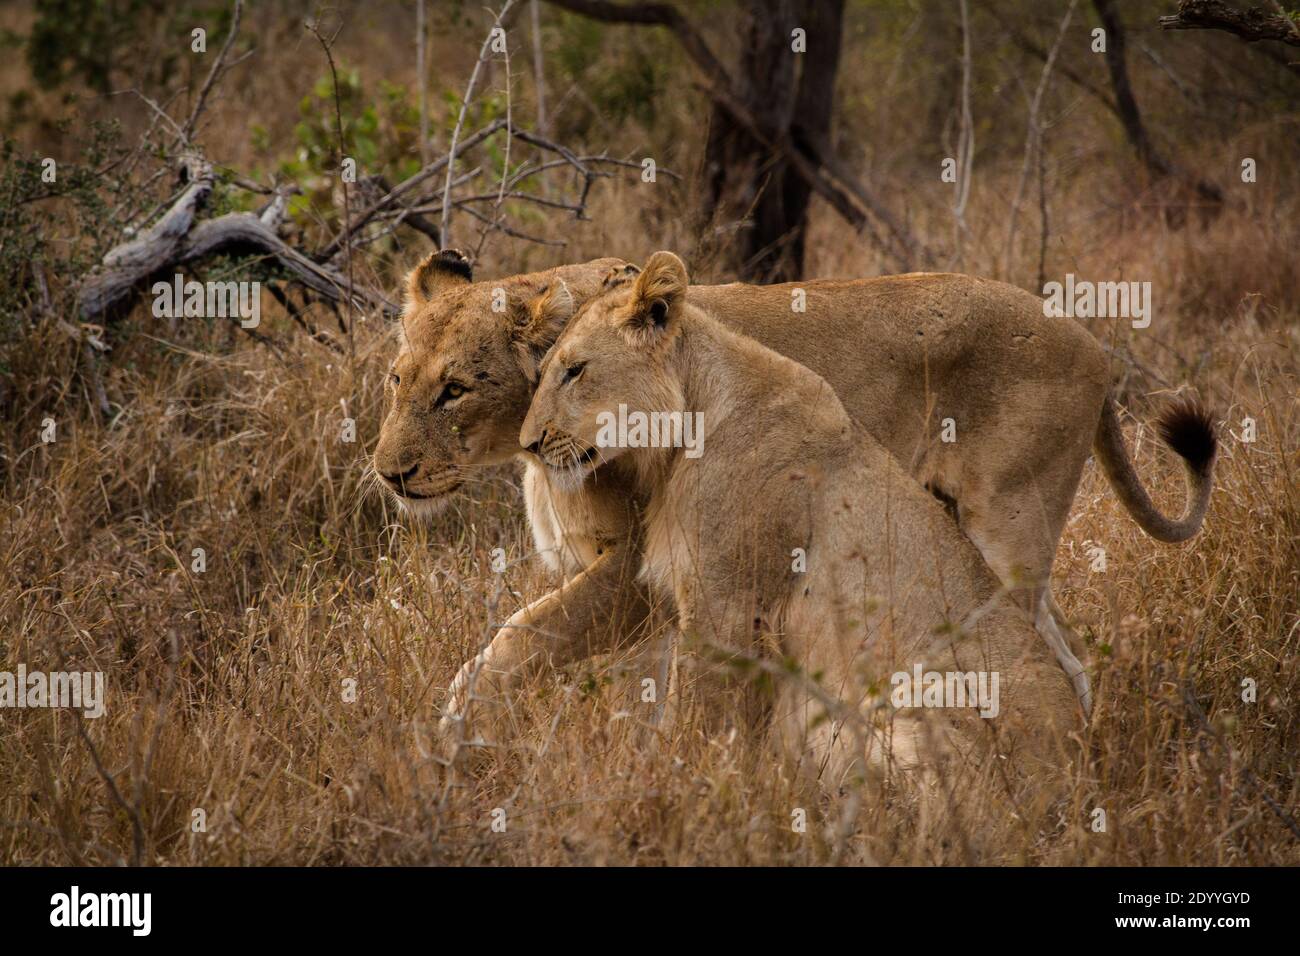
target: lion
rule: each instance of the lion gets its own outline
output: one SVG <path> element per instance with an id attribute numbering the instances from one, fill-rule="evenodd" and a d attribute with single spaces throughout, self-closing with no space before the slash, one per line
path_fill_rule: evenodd
<path id="1" fill-rule="evenodd" d="M 827 382 L 807 368 L 726 327 L 688 300 L 686 266 L 671 252 L 657 252 L 637 277 L 612 284 L 574 316 L 539 369 L 539 383 L 518 440 L 557 487 L 572 489 L 618 471 L 644 506 L 641 580 L 673 601 L 680 633 L 714 652 L 753 661 L 767 644 L 780 664 L 774 723 L 778 737 L 835 788 L 869 768 L 927 766 L 952 744 L 965 751 L 995 740 L 1004 754 L 1022 752 L 1046 761 L 1079 717 L 1071 682 L 969 539 L 872 434 L 853 421 Z M 996 699 L 984 700 L 995 733 L 986 735 L 968 704 L 933 698 L 939 706 L 959 708 L 937 727 L 923 727 L 924 711 L 908 696 L 889 722 L 868 720 L 883 711 L 879 689 L 931 672 L 980 673 Z M 573 299 L 561 290 L 557 307 L 570 308 Z"/>
<path id="2" fill-rule="evenodd" d="M 1171 407 L 1161 419 L 1162 436 L 1185 463 L 1190 495 L 1182 518 L 1168 519 L 1151 503 L 1125 451 L 1103 348 L 1073 320 L 1045 318 L 1040 299 L 1008 284 L 960 275 L 921 273 L 850 281 L 822 280 L 767 286 L 690 286 L 686 298 L 719 321 L 809 368 L 827 381 L 853 417 L 947 507 L 998 577 L 1015 591 L 1074 682 L 1086 710 L 1091 704 L 1086 674 L 1062 632 L 1049 584 L 1055 550 L 1091 448 L 1123 504 L 1148 534 L 1167 543 L 1187 540 L 1199 530 L 1208 505 L 1216 445 L 1205 413 L 1190 404 Z M 574 311 L 601 290 L 606 280 L 636 271 L 621 259 L 603 259 L 492 281 L 475 282 L 467 259 L 445 249 L 426 258 L 408 276 L 401 345 L 388 381 L 388 408 L 373 456 L 373 467 L 403 509 L 422 516 L 449 500 L 482 466 L 522 459 L 525 503 L 538 552 L 565 578 L 563 585 L 518 611 L 453 682 L 445 714 L 461 714 L 469 675 L 476 672 L 480 697 L 506 694 L 521 675 L 542 665 L 562 666 L 640 636 L 652 619 L 647 592 L 635 579 L 640 564 L 637 505 L 615 474 L 572 491 L 555 487 L 517 441 L 543 358 Z"/>

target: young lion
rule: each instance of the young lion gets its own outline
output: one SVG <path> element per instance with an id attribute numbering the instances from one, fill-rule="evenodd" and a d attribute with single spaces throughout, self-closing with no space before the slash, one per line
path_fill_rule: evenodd
<path id="1" fill-rule="evenodd" d="M 576 314 L 546 359 L 519 443 L 542 461 L 552 482 L 568 488 L 618 472 L 643 506 L 643 579 L 675 602 L 680 632 L 716 653 L 760 657 L 764 644 L 780 649 L 774 729 L 793 754 L 806 755 L 832 784 L 887 759 L 908 767 L 955 748 L 962 751 L 996 741 L 1001 750 L 1049 760 L 1078 715 L 1072 686 L 1025 613 L 1001 589 L 996 577 L 935 499 L 866 431 L 854 424 L 827 382 L 803 366 L 726 328 L 686 300 L 687 273 L 675 254 L 655 253 L 638 277 L 619 282 Z M 963 675 L 949 686 L 993 688 L 992 700 L 980 699 L 985 725 L 968 702 L 921 694 L 914 677 L 934 673 Z M 902 710 L 885 704 L 901 690 Z M 951 709 L 931 712 L 915 705 L 923 702 Z M 649 420 L 658 428 L 632 431 Z"/>

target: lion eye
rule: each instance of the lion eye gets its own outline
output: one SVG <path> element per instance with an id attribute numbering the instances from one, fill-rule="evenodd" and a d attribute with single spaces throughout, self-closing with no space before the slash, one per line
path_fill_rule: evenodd
<path id="1" fill-rule="evenodd" d="M 396 386 L 400 385 L 401 380 L 399 375 L 394 371 L 390 371 L 390 380 L 393 385 Z"/>
<path id="2" fill-rule="evenodd" d="M 585 368 L 587 362 L 580 362 L 566 367 L 562 379 L 562 383 L 571 382 L 579 376 Z"/>
<path id="3" fill-rule="evenodd" d="M 456 399 L 464 395 L 468 390 L 466 387 L 458 383 L 453 382 L 447 384 L 442 394 L 439 399 L 439 404 Z"/>

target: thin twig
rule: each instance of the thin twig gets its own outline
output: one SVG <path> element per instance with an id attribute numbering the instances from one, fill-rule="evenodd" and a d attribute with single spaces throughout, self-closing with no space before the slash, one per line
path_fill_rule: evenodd
<path id="1" fill-rule="evenodd" d="M 443 195 L 443 206 L 440 227 L 440 246 L 445 249 L 450 241 L 449 230 L 451 207 L 451 183 L 460 133 L 463 127 L 469 103 L 472 98 L 482 66 L 487 58 L 495 31 L 500 27 L 501 20 L 513 5 L 514 0 L 506 0 L 504 6 L 495 16 L 493 26 L 489 31 L 482 44 L 459 110 L 457 121 L 453 129 L 447 161 L 447 172 Z"/>
<path id="2" fill-rule="evenodd" d="M 230 29 L 225 41 L 201 89 L 193 110 L 180 132 L 180 143 L 188 144 L 207 101 L 208 96 L 221 72 L 224 61 L 238 33 L 242 14 L 242 0 L 236 0 Z"/>
<path id="3" fill-rule="evenodd" d="M 965 211 L 969 198 L 974 149 L 974 128 L 971 104 L 971 84 L 972 62 L 968 0 L 960 0 L 960 7 L 963 45 L 962 50 L 961 120 L 958 138 L 956 162 L 958 182 L 953 206 L 954 222 L 954 261 L 961 258 L 963 241 L 969 230 L 965 218 Z"/>
<path id="4" fill-rule="evenodd" d="M 331 77 L 338 143 L 338 155 L 336 165 L 340 170 L 348 154 L 341 112 L 341 102 L 336 65 L 332 53 L 332 44 L 337 37 L 338 31 L 328 42 L 320 33 L 318 20 L 307 20 L 306 27 L 319 41 L 325 53 Z M 353 297 L 353 266 L 352 245 L 350 241 L 345 244 L 347 291 L 346 303 L 347 315 L 346 327 L 350 359 L 355 360 L 355 347 L 353 327 L 355 323 L 352 309 Z M 344 233 L 350 237 L 353 232 L 351 225 L 350 183 L 346 175 L 341 176 L 344 200 Z"/>
<path id="5" fill-rule="evenodd" d="M 1077 0 L 1071 0 L 1059 28 L 1054 42 L 1048 54 L 1030 105 L 1022 170 L 1008 216 L 1008 229 L 1004 249 L 1004 271 L 1009 270 L 1018 213 L 1026 189 L 1033 156 L 1042 150 L 1042 127 L 1039 121 L 1039 114 L 1057 56 L 1077 4 Z"/>

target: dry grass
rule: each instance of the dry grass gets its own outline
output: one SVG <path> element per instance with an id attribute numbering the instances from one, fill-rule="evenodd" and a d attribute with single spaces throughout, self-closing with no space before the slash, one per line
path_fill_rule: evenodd
<path id="1" fill-rule="evenodd" d="M 406 526 L 367 482 L 365 458 L 380 425 L 382 376 L 395 345 L 378 319 L 357 325 L 355 360 L 298 337 L 286 363 L 225 327 L 187 326 L 170 335 L 139 311 L 117 332 L 107 387 L 122 411 L 106 423 L 88 411 L 74 345 L 48 323 L 37 323 L 10 354 L 11 392 L 0 428 L 0 668 L 103 670 L 107 681 L 107 715 L 87 722 L 61 710 L 9 710 L 0 715 L 0 862 L 214 864 L 478 863 L 815 864 L 823 863 L 1300 864 L 1297 700 L 1300 695 L 1300 321 L 1296 190 L 1284 180 L 1233 192 L 1231 208 L 1209 225 L 1173 229 L 1123 189 L 1127 161 L 1088 179 L 1094 157 L 1073 155 L 1054 166 L 1048 273 L 1155 281 L 1158 313 L 1151 330 L 1095 323 L 1092 331 L 1117 349 L 1115 374 L 1135 421 L 1128 437 L 1140 472 L 1166 510 L 1182 507 L 1179 472 L 1145 426 L 1163 393 L 1190 382 L 1210 401 L 1223 427 L 1215 494 L 1203 534 L 1182 548 L 1155 544 L 1138 530 L 1090 463 L 1057 558 L 1058 600 L 1088 641 L 1098 705 L 1058 796 L 1025 794 L 1012 806 L 981 781 L 963 782 L 953 819 L 934 819 L 897 793 L 814 794 L 747 736 L 709 737 L 689 715 L 669 733 L 656 732 L 638 695 L 644 668 L 634 649 L 535 680 L 515 704 L 511 740 L 474 769 L 449 774 L 434 755 L 433 730 L 450 677 L 501 619 L 552 584 L 534 563 L 513 473 L 487 472 L 470 494 L 429 526 Z M 690 253 L 698 239 L 669 203 L 608 183 L 586 223 L 567 228 L 569 261 L 612 252 L 637 260 L 660 246 Z M 974 231 L 956 267 L 1032 286 L 1038 264 L 1037 214 L 1027 202 L 1012 263 L 1002 262 L 1005 204 L 1020 162 L 1017 154 L 977 182 L 968 216 Z M 818 210 L 810 254 L 813 274 L 871 274 L 887 267 L 824 208 Z M 952 237 L 945 193 L 931 189 L 907 198 L 912 225 L 940 247 Z M 539 267 L 550 254 L 503 241 L 492 247 L 488 272 Z M 256 83 L 218 111 L 213 141 L 242 142 L 237 105 L 265 94 Z M 1252 150 L 1285 166 L 1286 127 L 1252 140 Z M 494 574 L 488 553 L 504 547 L 510 569 Z M 343 418 L 356 418 L 358 442 L 339 441 Z M 1243 417 L 1257 421 L 1258 441 L 1239 442 Z M 1090 571 L 1092 545 L 1106 549 L 1106 571 Z M 57 420 L 57 442 L 39 441 L 44 417 Z M 791 830 L 794 808 L 808 810 L 807 833 Z M 1258 683 L 1258 701 L 1242 702 L 1242 679 Z M 207 572 L 191 572 L 192 552 L 206 551 Z M 495 808 L 506 811 L 505 833 L 490 828 Z M 1108 815 L 1105 833 L 1091 828 L 1097 807 Z M 206 832 L 192 830 L 196 808 L 206 815 Z M 282 315 L 263 320 L 289 337 Z M 258 82 L 290 84 L 282 71 Z"/>
<path id="2" fill-rule="evenodd" d="M 0 619 L 7 662 L 105 671 L 109 710 L 86 733 L 130 809 L 116 805 L 67 711 L 7 711 L 0 746 L 6 781 L 0 808 L 6 862 L 105 862 L 133 856 L 133 815 L 140 825 L 143 861 L 174 863 L 514 862 L 817 863 L 836 851 L 820 824 L 838 824 L 842 803 L 804 792 L 747 739 L 706 739 L 688 721 L 663 740 L 647 730 L 646 708 L 636 698 L 642 671 L 605 659 L 537 682 L 514 710 L 518 736 L 479 773 L 446 780 L 430 749 L 442 689 L 496 621 L 549 585 L 534 568 L 512 475 L 496 473 L 433 526 L 404 527 L 365 483 L 365 442 L 377 434 L 381 374 L 393 346 L 385 330 L 363 325 L 355 367 L 310 344 L 285 368 L 256 346 L 186 350 L 140 335 L 115 358 L 112 391 L 132 396 L 111 426 L 96 422 L 73 393 L 57 409 L 58 441 L 42 446 L 34 417 L 7 423 Z M 1225 424 L 1215 497 L 1204 533 L 1175 549 L 1145 539 L 1090 465 L 1063 542 L 1056 576 L 1062 604 L 1089 639 L 1099 703 L 1063 801 L 978 815 L 964 842 L 926 831 L 910 807 L 867 798 L 857 820 L 856 854 L 876 862 L 1299 863 L 1298 839 L 1272 807 L 1294 813 L 1300 524 L 1295 326 L 1244 310 L 1217 328 L 1175 339 Z M 32 342 L 15 380 L 48 397 L 70 376 L 71 347 L 52 335 Z M 1145 427 L 1129 435 L 1141 470 L 1169 509 L 1180 506 L 1180 481 Z M 1136 333 L 1132 342 L 1141 364 L 1175 384 L 1187 374 L 1180 361 Z M 363 441 L 349 446 L 338 439 L 347 400 Z M 512 565 L 503 576 L 490 571 L 489 551 L 504 546 Z M 1259 423 L 1254 445 L 1233 438 L 1247 414 Z M 810 808 L 809 833 L 791 832 L 792 808 Z M 1105 547 L 1107 571 L 1091 573 L 1087 547 Z M 192 548 L 207 550 L 207 573 L 190 572 Z M 1258 682 L 1258 703 L 1241 702 L 1242 678 Z M 490 832 L 490 812 L 507 810 L 507 833 Z M 1090 830 L 1095 807 L 1107 809 L 1107 833 Z M 206 811 L 207 833 L 190 832 L 193 809 Z M 341 682 L 356 679 L 357 700 L 344 703 Z"/>

